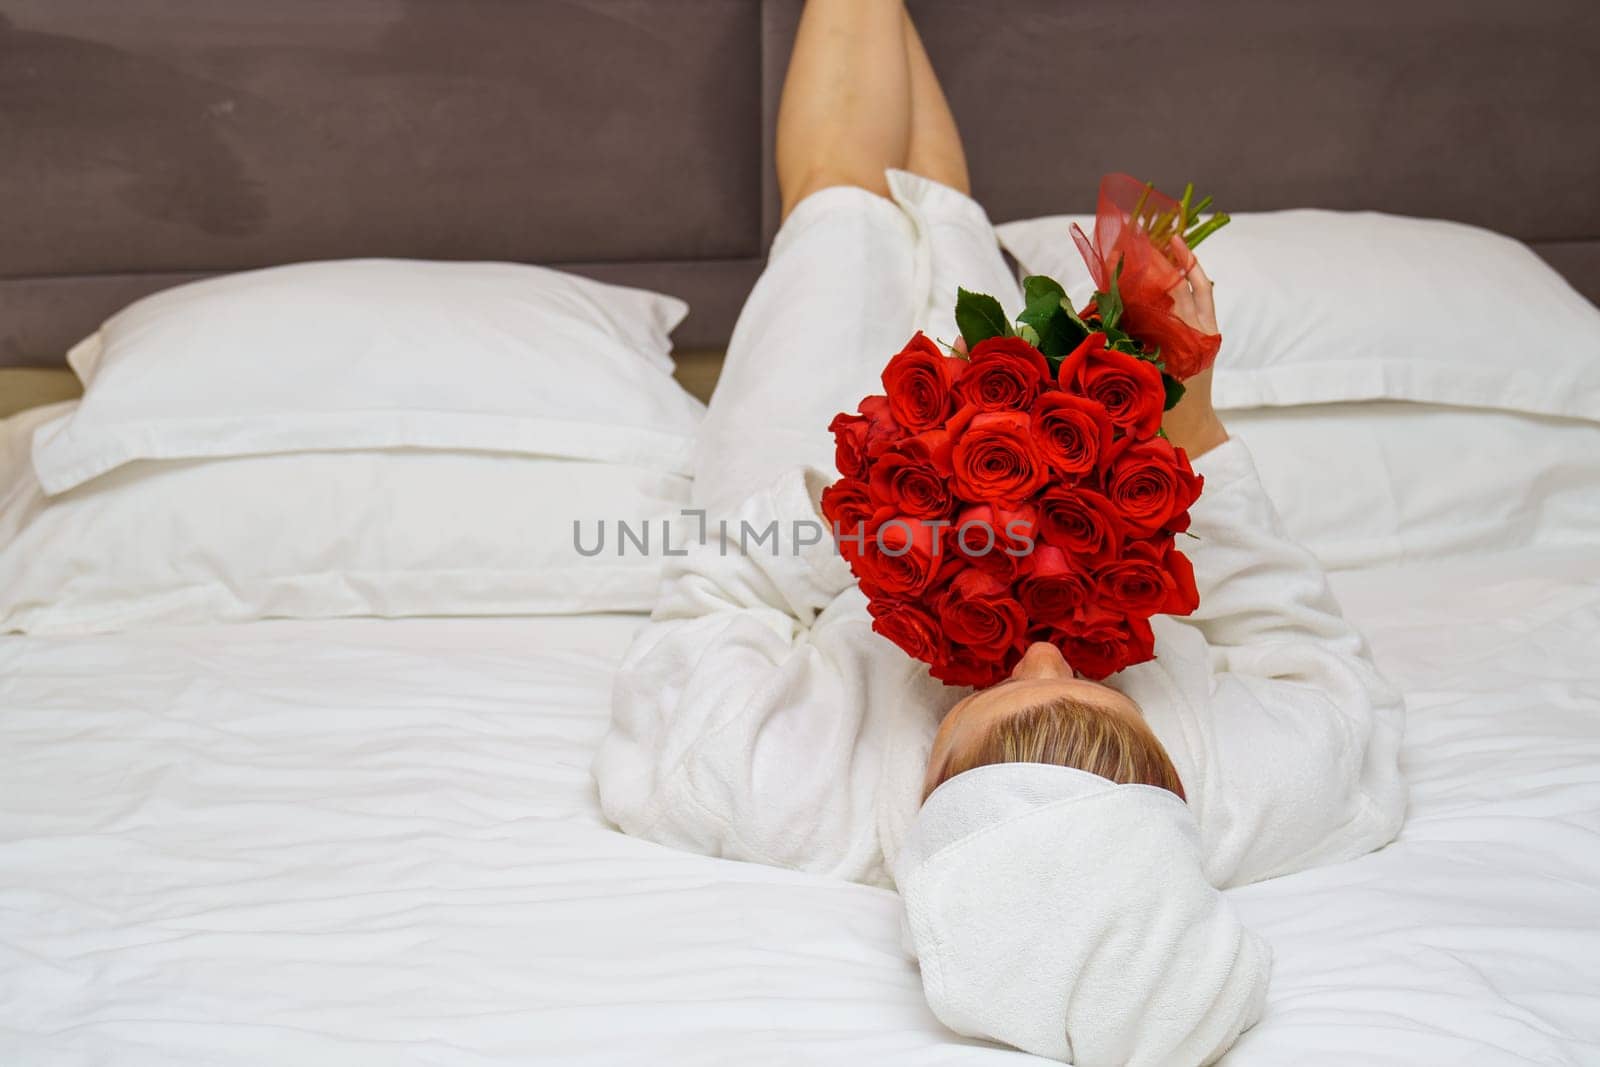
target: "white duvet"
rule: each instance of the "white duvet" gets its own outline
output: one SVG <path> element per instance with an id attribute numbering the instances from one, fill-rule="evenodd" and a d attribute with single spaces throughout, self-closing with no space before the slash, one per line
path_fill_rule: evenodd
<path id="1" fill-rule="evenodd" d="M 0 637 L 0 1064 L 1002 1063 L 1029 1057 L 952 1037 L 929 1014 L 890 891 L 679 853 L 605 829 L 587 769 L 609 716 L 609 672 L 639 620 L 591 618 L 270 623 L 71 639 Z M 1248 923 L 1271 941 L 1276 961 L 1265 1017 L 1227 1057 L 1226 1064 L 1600 1063 L 1600 553 L 1533 554 L 1336 578 L 1348 614 L 1369 632 L 1384 670 L 1407 690 L 1410 817 L 1397 845 L 1350 863 L 1230 891 Z"/>

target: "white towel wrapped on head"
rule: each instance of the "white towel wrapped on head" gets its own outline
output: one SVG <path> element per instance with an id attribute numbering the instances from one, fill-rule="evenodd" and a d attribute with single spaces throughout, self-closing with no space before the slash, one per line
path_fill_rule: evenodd
<path id="1" fill-rule="evenodd" d="M 957 1033 L 994 1040 L 1078 1066 L 1210 1063 L 1261 1015 L 1271 957 L 1265 942 L 1242 925 L 1227 899 L 1206 879 L 1195 822 L 1178 796 L 1153 786 L 1116 784 L 1080 769 L 1015 763 L 980 767 L 950 779 L 930 796 L 898 859 L 895 878 L 904 899 L 909 936 L 921 966 L 925 993 L 935 1016 Z"/>

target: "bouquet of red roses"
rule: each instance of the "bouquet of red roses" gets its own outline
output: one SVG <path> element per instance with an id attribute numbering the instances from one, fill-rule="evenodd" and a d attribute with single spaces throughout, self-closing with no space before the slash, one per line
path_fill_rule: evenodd
<path id="1" fill-rule="evenodd" d="M 1032 640 L 1053 642 L 1080 673 L 1097 679 L 1153 657 L 1152 614 L 1189 614 L 1199 604 L 1191 566 L 1176 544 L 1203 482 L 1161 430 L 1163 413 L 1182 398 L 1182 380 L 1208 367 L 1221 341 L 1177 319 L 1168 292 L 1192 262 L 1188 249 L 1227 220 L 1221 214 L 1196 225 L 1191 189 L 1174 201 L 1120 174 L 1103 181 L 1093 241 L 1074 230 L 1098 290 L 1080 313 L 1056 281 L 1038 275 L 1024 280 L 1025 307 L 1013 324 L 993 297 L 959 290 L 955 316 L 963 344 L 947 352 L 920 332 L 886 365 L 883 390 L 832 421 L 840 480 L 823 492 L 822 510 L 869 603 L 874 629 L 929 666 L 933 676 L 949 684 L 983 686 L 1004 679 Z"/>

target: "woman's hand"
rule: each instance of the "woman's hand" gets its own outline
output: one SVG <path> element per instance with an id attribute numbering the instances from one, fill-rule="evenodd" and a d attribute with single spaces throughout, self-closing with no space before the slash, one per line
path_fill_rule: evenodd
<path id="1" fill-rule="evenodd" d="M 1191 460 L 1228 440 L 1228 434 L 1212 405 L 1212 368 L 1208 369 L 1184 382 L 1186 391 L 1179 403 L 1164 415 L 1163 427 L 1172 443 L 1186 451 Z M 1173 243 L 1180 260 L 1192 260 L 1193 264 L 1186 277 L 1169 291 L 1174 300 L 1174 313 L 1189 326 L 1208 334 L 1218 333 L 1213 298 L 1213 284 L 1179 237 L 1173 237 Z"/>

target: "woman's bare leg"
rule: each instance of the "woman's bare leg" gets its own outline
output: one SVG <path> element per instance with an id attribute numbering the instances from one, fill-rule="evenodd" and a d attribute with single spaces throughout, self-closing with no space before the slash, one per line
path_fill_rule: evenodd
<path id="1" fill-rule="evenodd" d="M 908 24 L 901 0 L 808 0 L 801 18 L 780 101 L 776 133 L 776 164 L 784 217 L 808 194 L 829 186 L 852 185 L 888 196 L 884 170 L 907 167 L 912 136 L 912 92 L 905 29 Z"/>
<path id="2" fill-rule="evenodd" d="M 930 195 L 917 213 L 926 227 L 911 225 L 910 210 L 872 196 L 841 194 L 832 204 L 820 204 L 802 226 L 785 230 L 739 317 L 715 392 L 696 438 L 692 499 L 715 512 L 745 499 L 801 464 L 831 471 L 835 461 L 833 442 L 824 429 L 835 414 L 880 391 L 882 365 L 919 327 L 933 336 L 956 337 L 951 311 L 959 284 L 992 294 L 1006 307 L 1022 307 L 1021 294 L 981 210 L 957 197 Z M 785 218 L 811 192 L 844 185 L 887 196 L 886 169 L 909 169 L 961 189 L 966 185 L 964 156 L 945 102 L 899 0 L 810 0 L 804 10 L 779 109 L 776 155 Z"/>
<path id="3" fill-rule="evenodd" d="M 776 136 L 777 170 L 784 218 L 809 193 L 833 185 L 855 185 L 886 196 L 885 169 L 906 169 L 967 193 L 971 191 L 968 169 L 957 126 L 919 36 L 901 0 L 809 0 L 803 11 L 780 102 Z"/>
<path id="4" fill-rule="evenodd" d="M 908 12 L 903 18 L 911 99 L 911 122 L 905 169 L 970 194 L 970 182 L 966 159 L 956 124 L 936 75 Z"/>

